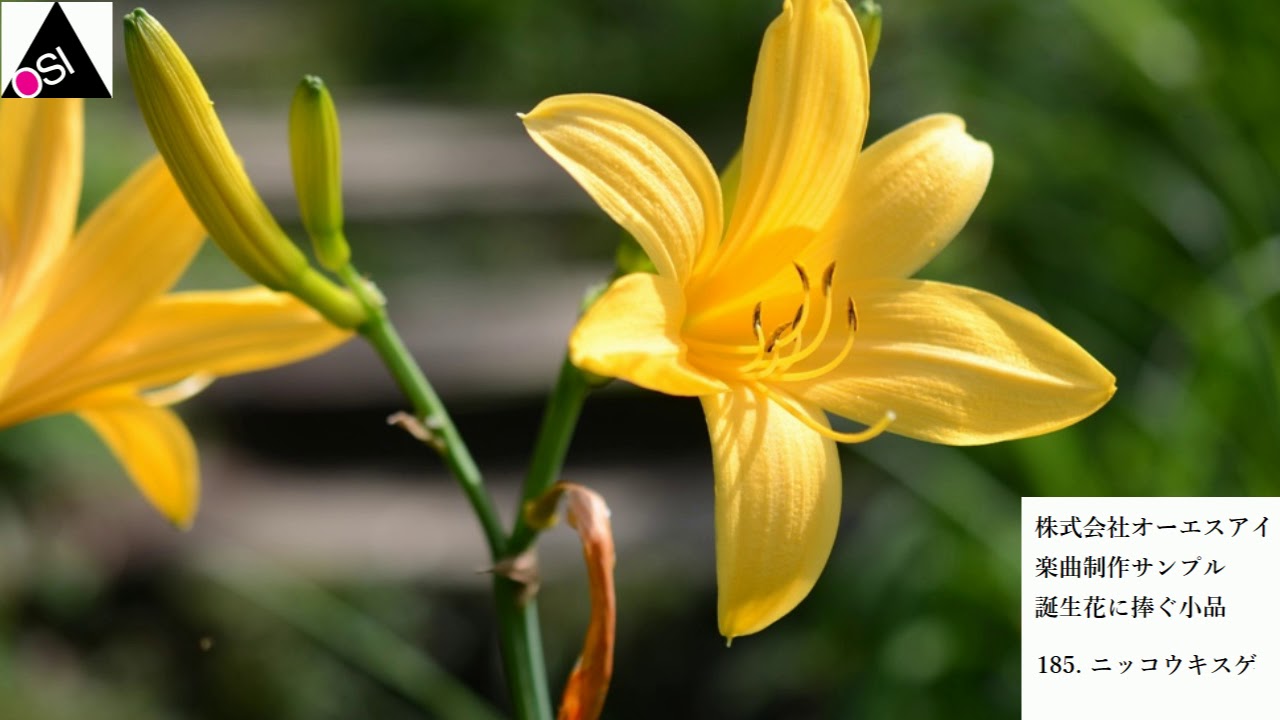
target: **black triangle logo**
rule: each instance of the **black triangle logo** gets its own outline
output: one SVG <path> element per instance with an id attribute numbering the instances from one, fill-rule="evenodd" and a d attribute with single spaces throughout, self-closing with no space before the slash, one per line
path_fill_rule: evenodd
<path id="1" fill-rule="evenodd" d="M 37 73 L 41 82 L 38 98 L 107 98 L 111 96 L 59 3 L 55 2 L 19 65 L 19 70 L 5 87 L 2 97 L 9 98 L 24 97 L 15 91 L 14 82 L 19 81 L 34 86 L 35 82 L 29 73 Z"/>

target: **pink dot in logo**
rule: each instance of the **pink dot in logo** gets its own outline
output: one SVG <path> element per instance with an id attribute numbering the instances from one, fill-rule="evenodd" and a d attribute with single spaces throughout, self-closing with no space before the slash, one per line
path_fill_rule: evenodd
<path id="1" fill-rule="evenodd" d="M 25 98 L 34 96 L 40 92 L 42 83 L 39 77 L 34 71 L 29 68 L 21 68 L 15 75 L 13 81 L 15 90 L 18 95 Z"/>

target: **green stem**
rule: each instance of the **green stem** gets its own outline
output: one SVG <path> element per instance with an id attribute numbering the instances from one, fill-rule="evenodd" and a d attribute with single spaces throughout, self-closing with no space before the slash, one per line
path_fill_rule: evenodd
<path id="1" fill-rule="evenodd" d="M 566 357 L 547 406 L 531 460 L 512 534 L 506 541 L 507 558 L 514 558 L 529 549 L 537 533 L 526 521 L 523 510 L 525 503 L 542 495 L 561 476 L 561 469 L 577 424 L 588 388 L 585 376 Z M 523 646 L 542 647 L 535 599 L 522 597 L 523 586 L 498 575 L 494 581 L 494 594 L 500 610 L 500 637 L 503 647 Z M 503 652 L 509 678 L 545 678 L 546 674 L 542 656 Z M 551 707 L 545 680 L 521 686 L 518 679 L 511 687 L 513 696 L 528 699 L 517 703 L 518 708 L 541 707 Z M 539 716 L 521 715 L 522 720 Z"/>
<path id="2" fill-rule="evenodd" d="M 410 401 L 416 418 L 436 440 L 433 444 L 460 485 L 481 524 L 494 564 L 508 556 L 505 535 L 492 501 L 483 484 L 479 470 L 440 399 L 403 343 L 387 315 L 382 299 L 349 263 L 337 273 L 365 307 L 369 318 L 359 330 L 374 348 L 401 389 Z M 501 647 L 509 690 L 518 720 L 551 720 L 551 713 L 536 606 L 532 601 L 520 603 L 520 584 L 498 575 L 494 581 L 494 596 L 499 623 Z"/>
<path id="3" fill-rule="evenodd" d="M 586 376 L 566 357 L 546 409 L 526 478 L 512 534 L 506 542 L 507 556 L 515 556 L 525 551 L 532 543 L 538 532 L 527 523 L 523 510 L 526 503 L 543 495 L 561 476 L 562 468 L 589 388 Z"/>
<path id="4" fill-rule="evenodd" d="M 541 638 L 536 599 L 522 597 L 526 586 L 500 575 L 495 575 L 493 589 L 499 620 L 499 638 L 509 690 L 518 720 L 549 720 L 552 716 Z M 529 647 L 538 652 L 528 652 Z"/>
<path id="5" fill-rule="evenodd" d="M 441 400 L 408 350 L 391 322 L 381 299 L 350 264 L 338 271 L 340 276 L 365 307 L 369 318 L 358 330 L 374 348 L 411 404 L 416 418 L 437 441 L 434 445 L 470 502 L 481 524 L 492 558 L 496 562 L 505 555 L 505 541 L 500 520 L 482 481 L 481 474 Z"/>

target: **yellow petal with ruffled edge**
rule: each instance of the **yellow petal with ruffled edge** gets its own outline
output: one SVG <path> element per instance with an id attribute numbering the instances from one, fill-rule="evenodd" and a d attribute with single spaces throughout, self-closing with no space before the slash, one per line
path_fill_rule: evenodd
<path id="1" fill-rule="evenodd" d="M 135 398 L 97 407 L 82 409 L 78 415 L 89 424 L 112 451 L 144 497 L 166 518 L 176 526 L 183 529 L 189 527 L 197 511 L 200 485 L 197 457 L 193 441 L 183 422 L 170 410 L 150 406 Z"/>
<path id="2" fill-rule="evenodd" d="M 1097 411 L 1115 392 L 1115 377 L 1076 343 L 1033 313 L 993 295 L 965 287 L 927 281 L 885 280 L 862 285 L 856 299 L 861 320 L 852 354 L 838 368 L 815 380 L 792 384 L 786 388 L 805 401 L 860 422 L 873 423 L 889 409 L 898 416 L 889 429 L 894 433 L 952 445 L 974 445 L 1043 434 L 1069 425 Z"/>
<path id="3" fill-rule="evenodd" d="M 569 348 L 572 362 L 579 367 L 600 375 L 620 378 L 646 388 L 674 395 L 691 396 L 724 391 L 726 385 L 690 365 L 685 358 L 687 353 L 679 334 L 684 317 L 684 303 L 679 285 L 673 280 L 658 275 L 635 273 L 616 280 L 580 320 L 570 339 Z"/>
<path id="4" fill-rule="evenodd" d="M 715 248 L 722 229 L 721 198 L 717 177 L 705 155 L 687 134 L 661 115 L 635 102 L 606 95 L 581 94 L 556 96 L 545 100 L 522 118 L 529 135 L 586 190 L 602 209 L 637 239 L 662 276 L 684 283 L 702 253 Z"/>
<path id="5" fill-rule="evenodd" d="M 828 559 L 839 523 L 841 496 L 840 468 L 834 442 L 819 435 L 772 401 L 752 390 L 739 388 L 732 392 L 702 398 L 711 439 L 715 473 L 716 547 L 719 620 L 720 632 L 728 639 L 757 632 L 792 610 L 810 592 Z M 826 426 L 825 416 L 817 408 L 799 408 L 816 422 Z"/>

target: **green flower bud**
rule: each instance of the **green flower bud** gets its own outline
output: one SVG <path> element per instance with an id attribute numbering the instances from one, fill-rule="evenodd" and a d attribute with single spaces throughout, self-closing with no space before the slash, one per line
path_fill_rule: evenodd
<path id="1" fill-rule="evenodd" d="M 861 0 L 854 7 L 854 12 L 863 35 L 869 66 L 874 60 L 880 40 L 882 24 L 882 10 L 879 4 L 873 0 Z"/>
<path id="2" fill-rule="evenodd" d="M 340 130 L 336 111 L 330 92 L 319 77 L 308 75 L 301 81 L 293 99 L 290 114 L 290 142 L 293 177 L 302 220 L 320 263 L 329 270 L 335 271 L 347 264 L 350 257 L 350 250 L 343 231 Z"/>
<path id="3" fill-rule="evenodd" d="M 136 9 L 124 17 L 125 50 L 138 104 L 154 141 L 186 199 L 210 235 L 228 257 L 255 280 L 272 289 L 288 291 L 316 309 L 337 326 L 349 328 L 364 323 L 365 310 L 351 294 L 316 271 L 280 227 L 252 185 L 213 108 L 213 104 L 192 65 L 164 27 L 142 9 Z"/>

